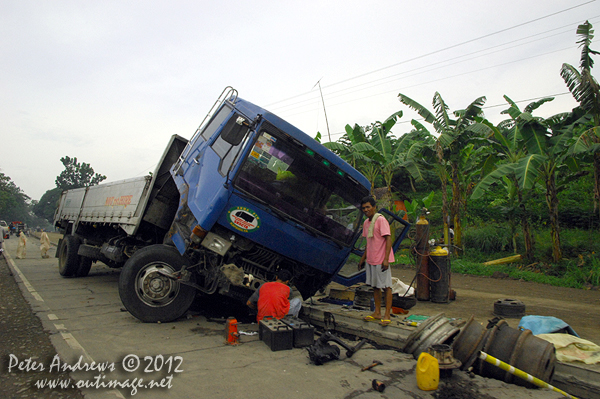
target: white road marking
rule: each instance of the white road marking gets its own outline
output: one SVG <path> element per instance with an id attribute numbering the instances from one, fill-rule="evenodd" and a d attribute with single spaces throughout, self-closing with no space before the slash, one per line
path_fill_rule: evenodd
<path id="1" fill-rule="evenodd" d="M 20 270 L 16 265 L 8 253 L 5 253 L 5 257 L 6 259 L 19 276 L 22 281 L 24 285 L 31 294 L 37 301 L 44 302 L 43 298 L 39 295 Z"/>
<path id="2" fill-rule="evenodd" d="M 38 301 L 45 302 L 39 293 L 34 288 L 16 265 L 8 253 L 4 252 L 5 258 L 13 270 L 17 273 L 23 284 L 34 298 Z M 95 361 L 93 359 L 71 333 L 63 332 L 61 331 L 61 336 L 70 347 L 75 350 L 81 351 L 86 362 L 91 363 Z M 126 399 L 117 389 L 112 389 L 106 392 L 113 395 L 119 399 Z M 57 330 L 66 330 L 65 324 L 53 324 Z M 58 320 L 58 317 L 54 314 L 47 314 L 49 320 Z"/>

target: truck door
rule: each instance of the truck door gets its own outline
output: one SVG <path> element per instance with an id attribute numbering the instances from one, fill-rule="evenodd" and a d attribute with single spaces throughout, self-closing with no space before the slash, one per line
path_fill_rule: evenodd
<path id="1" fill-rule="evenodd" d="M 361 236 L 356 242 L 352 251 L 345 264 L 334 277 L 332 281 L 346 286 L 350 286 L 365 281 L 365 270 L 358 271 L 358 263 L 364 252 L 367 239 Z M 382 214 L 389 222 L 393 240 L 392 249 L 395 254 L 398 249 L 400 244 L 407 234 L 411 225 L 399 216 L 391 212 L 384 208 L 377 211 Z M 397 261 L 399 255 L 395 255 Z"/>

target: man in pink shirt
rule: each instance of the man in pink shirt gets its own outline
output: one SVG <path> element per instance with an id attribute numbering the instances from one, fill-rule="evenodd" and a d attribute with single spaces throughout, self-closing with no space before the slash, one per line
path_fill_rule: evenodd
<path id="1" fill-rule="evenodd" d="M 391 323 L 392 292 L 391 288 L 392 284 L 390 262 L 394 263 L 394 255 L 392 250 L 392 241 L 389 223 L 381 214 L 377 213 L 376 203 L 373 197 L 369 196 L 362 199 L 361 208 L 367 218 L 363 225 L 363 235 L 367 240 L 365 251 L 359 262 L 358 266 L 359 270 L 366 266 L 366 283 L 372 286 L 374 290 L 374 296 L 375 308 L 374 313 L 365 318 L 366 321 L 375 321 L 379 320 L 381 325 L 386 326 Z M 382 318 L 381 313 L 382 289 L 384 293 L 385 303 L 385 313 Z"/>

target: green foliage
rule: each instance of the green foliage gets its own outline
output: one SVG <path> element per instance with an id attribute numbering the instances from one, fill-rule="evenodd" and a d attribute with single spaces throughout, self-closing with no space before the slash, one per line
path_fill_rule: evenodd
<path id="1" fill-rule="evenodd" d="M 507 226 L 487 223 L 478 227 L 471 227 L 465 231 L 464 238 L 464 245 L 468 248 L 473 248 L 485 254 L 499 253 L 504 251 L 511 252 L 514 250 L 511 232 Z M 502 256 L 510 256 L 506 254 Z"/>
<path id="2" fill-rule="evenodd" d="M 405 201 L 405 205 L 407 209 L 407 213 L 409 216 L 409 220 L 411 223 L 415 223 L 421 213 L 421 210 L 430 208 L 434 198 L 435 192 L 431 191 L 429 195 L 421 199 L 416 199 L 412 201 Z"/>
<path id="3" fill-rule="evenodd" d="M 28 201 L 31 199 L 17 186 L 15 184 L 10 177 L 1 172 L 0 173 L 0 217 L 9 223 L 14 220 L 18 220 L 26 222 L 26 217 L 28 216 L 29 206 Z"/>
<path id="4" fill-rule="evenodd" d="M 41 218 L 46 220 L 50 223 L 52 223 L 55 211 L 57 207 L 60 196 L 63 189 L 57 188 L 50 190 L 46 191 L 39 201 L 34 205 L 32 207 L 34 214 Z"/>
<path id="5" fill-rule="evenodd" d="M 96 185 L 106 179 L 106 176 L 95 173 L 90 164 L 77 162 L 77 158 L 71 158 L 67 156 L 60 159 L 65 168 L 56 179 L 55 182 L 56 186 L 62 190 L 66 190 L 71 189 Z"/>

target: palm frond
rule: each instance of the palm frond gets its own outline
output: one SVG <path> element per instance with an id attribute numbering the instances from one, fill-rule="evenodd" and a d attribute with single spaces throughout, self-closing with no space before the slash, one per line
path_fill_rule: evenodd
<path id="1" fill-rule="evenodd" d="M 562 66 L 560 73 L 561 76 L 565 82 L 569 90 L 577 102 L 581 103 L 581 75 L 578 70 L 571 65 L 566 63 L 565 62 Z"/>
<path id="2" fill-rule="evenodd" d="M 401 102 L 418 113 L 422 117 L 429 123 L 434 124 L 436 121 L 435 115 L 428 110 L 419 103 L 404 95 L 400 93 L 399 96 Z"/>
<path id="3" fill-rule="evenodd" d="M 578 26 L 576 33 L 582 37 L 580 39 L 577 43 L 582 47 L 582 52 L 580 62 L 580 66 L 582 70 L 592 70 L 594 62 L 590 55 L 593 54 L 599 54 L 598 52 L 591 49 L 590 46 L 592 42 L 594 35 L 594 31 L 592 26 L 587 20 L 586 22 Z"/>
<path id="4" fill-rule="evenodd" d="M 554 97 L 547 97 L 531 103 L 529 104 L 525 107 L 524 112 L 532 113 L 535 110 L 545 103 L 554 100 Z"/>
<path id="5" fill-rule="evenodd" d="M 485 96 L 481 96 L 473 101 L 466 109 L 465 115 L 464 113 L 463 119 L 469 121 L 473 121 L 475 117 L 479 116 L 483 113 L 482 108 L 486 101 L 486 97 Z"/>
<path id="6" fill-rule="evenodd" d="M 568 118 L 573 114 L 570 112 L 565 112 L 557 114 L 556 114 L 549 117 L 544 120 L 544 125 L 545 125 L 551 128 L 554 127 L 561 125 L 564 122 L 568 120 Z"/>
<path id="7" fill-rule="evenodd" d="M 392 127 L 396 124 L 397 120 L 403 116 L 403 112 L 402 111 L 398 111 L 389 116 L 382 124 L 385 129 L 385 133 L 387 134 L 391 131 Z"/>
<path id="8" fill-rule="evenodd" d="M 523 138 L 525 142 L 525 146 L 530 154 L 545 154 L 547 149 L 547 145 L 548 137 L 546 129 L 544 128 L 534 121 L 534 122 L 525 124 L 521 129 L 521 133 Z"/>
<path id="9" fill-rule="evenodd" d="M 500 129 L 505 130 L 511 130 L 514 128 L 515 124 L 515 120 L 513 119 L 507 119 L 498 123 L 497 127 Z"/>
<path id="10" fill-rule="evenodd" d="M 518 161 L 515 171 L 516 174 L 521 187 L 525 189 L 529 189 L 533 187 L 540 173 L 540 167 L 546 158 L 545 156 L 538 154 L 529 154 Z"/>
<path id="11" fill-rule="evenodd" d="M 519 108 L 517 104 L 511 99 L 507 96 L 505 94 L 503 97 L 510 105 L 512 107 L 518 110 L 519 110 Z"/>
<path id="12" fill-rule="evenodd" d="M 448 115 L 448 111 L 449 107 L 445 103 L 443 99 L 437 91 L 434 95 L 433 102 L 434 111 L 436 114 L 436 118 L 437 122 L 441 124 L 438 131 L 439 133 L 443 133 L 443 131 L 452 129 L 450 128 L 456 125 L 456 122 L 451 120 Z"/>
<path id="13" fill-rule="evenodd" d="M 491 185 L 500 181 L 503 177 L 507 175 L 515 172 L 515 164 L 504 164 L 499 167 L 495 170 L 484 177 L 475 187 L 471 196 L 472 199 L 477 199 L 481 197 L 488 190 Z"/>
<path id="14" fill-rule="evenodd" d="M 418 132 L 424 132 L 428 134 L 429 135 L 431 134 L 427 128 L 422 124 L 418 121 L 412 118 L 411 123 L 413 126 L 417 131 Z"/>

